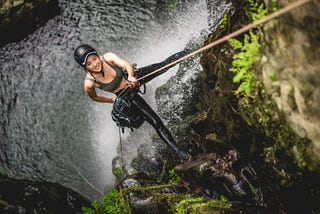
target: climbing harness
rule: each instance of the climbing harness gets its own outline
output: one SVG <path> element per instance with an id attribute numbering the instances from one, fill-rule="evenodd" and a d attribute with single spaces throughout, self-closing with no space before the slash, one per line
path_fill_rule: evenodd
<path id="1" fill-rule="evenodd" d="M 134 96 L 138 93 L 145 94 L 146 92 L 146 86 L 144 83 L 142 84 L 139 83 L 137 86 L 128 86 L 119 93 L 114 103 L 113 104 L 113 110 L 112 108 L 111 115 L 113 120 L 116 124 L 122 131 L 122 133 L 124 133 L 124 129 L 125 127 L 130 128 L 132 132 L 134 128 L 138 128 L 142 125 L 145 120 L 142 116 L 142 115 L 137 112 L 138 111 L 134 109 L 132 105 L 132 100 Z M 128 73 L 125 71 L 123 71 L 123 75 L 126 80 L 128 79 Z M 138 65 L 134 64 L 133 63 L 133 68 L 136 72 L 137 69 L 136 66 Z M 139 88 L 143 87 L 143 91 Z M 120 136 L 119 134 L 120 138 L 121 140 L 121 134 Z"/>
<path id="2" fill-rule="evenodd" d="M 122 133 L 124 133 L 124 129 L 125 127 L 130 128 L 132 132 L 134 127 L 135 128 L 137 129 L 142 125 L 145 120 L 145 119 L 138 109 L 133 105 L 132 104 L 132 100 L 137 93 L 139 93 L 143 94 L 146 92 L 146 88 L 145 84 L 142 85 L 144 89 L 142 92 L 139 87 L 129 88 L 128 87 L 123 90 L 117 97 L 113 105 L 113 108 L 111 112 L 112 118 L 113 120 L 120 129 L 122 129 Z"/>

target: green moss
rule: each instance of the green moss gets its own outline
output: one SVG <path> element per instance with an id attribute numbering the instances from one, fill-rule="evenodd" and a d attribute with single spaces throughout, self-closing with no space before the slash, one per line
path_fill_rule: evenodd
<path id="1" fill-rule="evenodd" d="M 184 214 L 191 213 L 196 214 L 198 208 L 206 207 L 224 209 L 230 208 L 232 205 L 225 197 L 221 197 L 219 200 L 215 199 L 207 201 L 202 197 L 194 197 L 190 195 L 186 195 L 184 199 L 175 204 L 174 209 L 174 213 L 180 214 Z"/>
<path id="2" fill-rule="evenodd" d="M 6 201 L 0 200 L 0 206 L 7 206 L 8 204 Z"/>
<path id="3" fill-rule="evenodd" d="M 172 170 L 169 170 L 169 177 L 168 184 L 173 184 L 180 183 L 181 179 L 180 181 L 180 176 L 176 173 L 174 169 L 170 169 Z"/>
<path id="4" fill-rule="evenodd" d="M 272 11 L 277 11 L 278 9 L 278 1 L 276 0 L 271 0 L 272 7 Z"/>
<path id="5" fill-rule="evenodd" d="M 228 12 L 225 12 L 223 16 L 219 22 L 219 27 L 220 29 L 224 29 L 228 22 Z"/>
<path id="6" fill-rule="evenodd" d="M 124 173 L 124 167 L 118 167 L 120 168 L 115 168 L 113 172 L 113 173 L 116 177 Z"/>
<path id="7" fill-rule="evenodd" d="M 186 196 L 182 194 L 172 193 L 154 193 L 152 199 L 154 208 L 156 204 L 159 203 L 166 201 L 167 206 L 168 204 L 168 209 L 169 213 L 177 213 L 175 210 L 175 205 L 185 198 Z M 155 213 L 157 213 L 156 211 Z"/>
<path id="8" fill-rule="evenodd" d="M 174 12 L 176 12 L 178 8 L 179 4 L 179 0 L 167 0 L 167 3 Z"/>
<path id="9" fill-rule="evenodd" d="M 159 173 L 151 171 L 146 173 L 148 176 L 149 177 L 154 179 L 158 185 L 160 185 L 175 184 L 180 182 L 180 178 L 178 174 L 173 170 L 175 169 L 169 169 L 168 166 L 168 162 L 167 160 L 163 160 L 163 163 L 161 173 Z"/>
<path id="10" fill-rule="evenodd" d="M 309 85 L 311 84 L 305 83 L 302 85 L 302 91 L 301 89 L 302 94 L 305 98 L 309 97 L 313 92 L 313 86 Z"/>
<path id="11" fill-rule="evenodd" d="M 275 72 L 274 71 L 272 72 L 268 75 L 270 79 L 270 80 L 275 81 L 279 80 L 278 79 Z"/>
<path id="12" fill-rule="evenodd" d="M 167 185 L 157 185 L 145 187 L 132 187 L 123 189 L 120 191 L 126 201 L 127 206 L 129 206 L 129 194 L 133 192 L 137 193 L 140 196 L 144 197 L 148 197 L 152 196 L 153 207 L 156 207 L 157 203 L 167 201 L 168 207 L 172 213 L 196 213 L 196 210 L 201 207 L 204 207 L 224 209 L 230 208 L 232 205 L 224 196 L 220 197 L 220 199 L 212 200 L 206 200 L 202 197 L 197 197 L 193 195 L 188 194 L 184 195 L 185 194 L 169 193 L 161 193 L 163 188 L 173 187 L 173 185 Z"/>
<path id="13" fill-rule="evenodd" d="M 273 47 L 277 47 L 278 42 L 277 41 L 275 37 L 273 36 L 271 40 L 271 43 Z"/>
<path id="14" fill-rule="evenodd" d="M 307 153 L 309 142 L 307 139 L 301 138 L 288 126 L 280 113 L 274 103 L 271 102 L 270 96 L 265 93 L 263 93 L 265 90 L 262 84 L 258 82 L 257 86 L 252 93 L 250 97 L 243 97 L 239 99 L 239 110 L 240 114 L 250 126 L 255 127 L 259 132 L 264 134 L 268 138 L 273 140 L 274 144 L 265 148 L 264 151 L 265 160 L 271 162 L 275 159 L 275 153 L 280 153 L 287 157 L 287 163 L 293 163 L 302 169 L 306 167 L 313 170 L 315 166 L 308 164 L 310 162 Z"/>
<path id="15" fill-rule="evenodd" d="M 160 184 L 164 182 L 164 179 L 166 175 L 166 172 L 167 160 L 163 160 L 163 165 L 162 170 L 160 176 L 157 180 L 158 183 Z"/>
<path id="16" fill-rule="evenodd" d="M 94 200 L 91 205 L 93 206 L 91 208 L 87 207 L 83 207 L 82 209 L 84 214 L 116 214 L 129 213 L 129 209 L 125 202 L 123 197 L 122 196 L 117 190 L 114 189 L 108 193 L 104 196 L 103 196 L 98 200 Z"/>
<path id="17" fill-rule="evenodd" d="M 123 189 L 121 189 L 122 193 L 125 194 L 132 191 L 141 192 L 139 193 L 148 192 L 156 192 L 160 189 L 174 186 L 171 184 L 163 184 L 161 185 L 153 185 L 144 187 L 138 186 L 131 187 Z"/>

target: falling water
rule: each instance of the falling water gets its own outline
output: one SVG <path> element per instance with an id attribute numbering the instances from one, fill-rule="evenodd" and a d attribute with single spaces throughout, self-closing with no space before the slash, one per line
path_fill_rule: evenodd
<path id="1" fill-rule="evenodd" d="M 74 62 L 73 53 L 76 46 L 82 43 L 87 43 L 93 46 L 101 53 L 109 51 L 116 53 L 130 62 L 136 62 L 139 67 L 159 61 L 169 55 L 182 49 L 192 37 L 203 37 L 208 29 L 208 14 L 205 0 L 198 0 L 181 11 L 176 11 L 170 20 L 159 22 L 156 17 L 157 0 L 121 1 L 83 1 L 73 1 L 60 0 L 62 11 L 60 15 L 52 19 L 45 25 L 19 43 L 12 43 L 0 48 L 0 96 L 1 107 L 0 154 L 0 173 L 16 178 L 24 178 L 36 180 L 44 180 L 61 184 L 74 190 L 92 199 L 97 197 L 98 193 L 90 187 L 80 175 L 84 176 L 96 187 L 102 191 L 106 190 L 106 186 L 113 186 L 114 178 L 111 172 L 111 161 L 117 154 L 117 148 L 119 141 L 119 133 L 110 116 L 111 105 L 93 102 L 88 98 L 83 90 L 84 71 Z M 150 85 L 146 98 L 154 108 L 154 90 L 176 72 L 173 70 L 162 76 Z M 214 19 L 220 18 L 222 12 Z M 143 132 L 142 136 L 149 136 Z"/>

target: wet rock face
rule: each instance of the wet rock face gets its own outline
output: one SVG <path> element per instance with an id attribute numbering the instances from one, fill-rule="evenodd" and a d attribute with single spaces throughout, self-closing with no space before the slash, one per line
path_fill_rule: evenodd
<path id="1" fill-rule="evenodd" d="M 262 77 L 267 90 L 271 95 L 277 106 L 285 115 L 285 117 L 290 126 L 300 137 L 310 139 L 313 145 L 309 148 L 314 160 L 320 164 L 320 113 L 319 109 L 320 103 L 320 39 L 320 19 L 319 15 L 320 11 L 320 3 L 317 1 L 312 1 L 299 8 L 265 25 L 265 37 L 266 45 L 262 59 Z M 293 0 L 287 1 L 279 1 L 279 8 L 295 1 Z M 272 1 L 265 0 L 266 4 L 270 6 Z"/>
<path id="2" fill-rule="evenodd" d="M 24 0 L 2 0 L 0 3 L 0 46 L 10 42 L 14 42 L 22 40 L 26 36 L 37 28 L 42 25 L 48 20 L 59 13 L 58 0 L 40 0 L 36 1 Z"/>
<path id="3" fill-rule="evenodd" d="M 1 176 L 0 177 L 0 213 L 70 213 L 81 213 L 82 206 L 90 206 L 90 201 L 84 198 L 77 193 L 69 189 L 67 189 L 57 184 L 50 183 L 46 182 L 36 182 L 24 180 L 16 180 Z"/>
<path id="4" fill-rule="evenodd" d="M 191 188 L 196 188 L 196 191 L 200 191 L 213 198 L 218 198 L 222 195 L 227 196 L 229 199 L 249 201 L 261 206 L 264 206 L 263 197 L 260 188 L 256 186 L 257 175 L 254 169 L 249 165 L 243 165 L 234 167 L 233 164 L 239 160 L 239 153 L 235 150 L 230 150 L 223 156 L 213 153 L 200 157 L 195 160 L 175 167 L 175 169 L 183 181 L 189 184 Z"/>
<path id="5" fill-rule="evenodd" d="M 164 143 L 160 142 L 155 142 L 151 144 L 144 144 L 139 147 L 138 152 L 138 156 L 132 160 L 131 164 L 133 168 L 140 172 L 144 172 L 155 173 L 157 174 L 162 172 L 161 171 L 163 164 L 163 160 L 166 160 L 173 157 L 168 154 L 172 152 L 168 151 L 167 153 L 168 149 Z"/>

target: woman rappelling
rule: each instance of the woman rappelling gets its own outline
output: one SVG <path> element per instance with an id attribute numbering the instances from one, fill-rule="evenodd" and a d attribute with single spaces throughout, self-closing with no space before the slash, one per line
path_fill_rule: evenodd
<path id="1" fill-rule="evenodd" d="M 139 94 L 141 85 L 144 85 L 151 80 L 167 71 L 173 65 L 161 70 L 162 71 L 153 74 L 152 72 L 188 54 L 186 50 L 177 53 L 169 57 L 161 62 L 137 69 L 127 61 L 121 58 L 114 53 L 108 52 L 100 56 L 95 49 L 88 45 L 82 44 L 75 49 L 74 57 L 78 64 L 85 68 L 86 74 L 84 81 L 84 89 L 89 97 L 96 102 L 100 102 L 113 103 L 112 117 L 119 127 L 139 128 L 145 120 L 146 121 L 155 128 L 159 136 L 178 156 L 182 161 L 186 161 L 189 159 L 189 155 L 178 147 L 170 132 L 165 126 L 160 118 L 155 112 Z M 101 95 L 96 92 L 96 88 L 116 94 L 118 97 L 108 97 Z"/>

